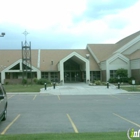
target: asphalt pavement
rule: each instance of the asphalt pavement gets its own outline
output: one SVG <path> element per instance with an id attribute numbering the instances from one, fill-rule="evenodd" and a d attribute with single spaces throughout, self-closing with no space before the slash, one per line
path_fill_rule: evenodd
<path id="1" fill-rule="evenodd" d="M 120 89 L 113 85 L 110 85 L 108 89 L 106 86 L 90 86 L 84 83 L 75 83 L 71 84 L 66 84 L 62 86 L 56 86 L 55 89 L 52 87 L 48 87 L 46 91 L 43 87 L 40 92 L 12 93 L 8 93 L 8 109 L 7 120 L 0 123 L 0 134 L 16 134 L 39 133 L 70 133 L 93 132 L 113 132 L 124 131 L 127 133 L 128 129 L 133 128 L 137 131 L 140 127 L 140 113 L 139 109 L 140 103 L 140 94 L 127 92 L 127 91 Z"/>
<path id="2" fill-rule="evenodd" d="M 99 95 L 81 95 L 83 96 L 75 95 L 76 96 L 71 95 L 67 96 L 68 95 L 57 95 L 39 94 L 33 95 L 35 94 L 26 94 L 28 95 L 18 94 L 12 95 L 8 94 L 8 112 L 6 121 L 0 123 L 0 134 L 19 134 L 42 133 L 71 133 L 94 132 L 113 132 L 124 131 L 127 133 L 128 128 L 133 128 L 136 130 L 138 130 L 140 126 L 139 121 L 140 123 L 140 110 L 139 112 L 140 101 L 139 103 L 140 98 L 139 94 L 121 94 Z"/>

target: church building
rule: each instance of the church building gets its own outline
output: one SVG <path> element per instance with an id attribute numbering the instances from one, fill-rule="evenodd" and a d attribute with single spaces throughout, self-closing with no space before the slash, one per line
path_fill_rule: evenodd
<path id="1" fill-rule="evenodd" d="M 47 79 L 51 81 L 61 82 L 62 84 L 70 82 L 84 82 L 88 83 L 96 80 L 107 81 L 111 78 L 116 76 L 116 70 L 120 68 L 126 69 L 128 73 L 128 77 L 134 77 L 139 84 L 140 82 L 140 31 L 137 32 L 122 39 L 114 44 L 87 44 L 84 49 L 35 49 L 31 50 L 32 70 L 32 79 L 36 78 L 39 79 L 43 78 Z M 0 79 L 3 84 L 6 82 L 11 83 L 21 83 L 22 79 L 22 50 L 8 50 L 0 49 Z M 30 75 L 27 75 L 26 79 L 30 78 Z"/>

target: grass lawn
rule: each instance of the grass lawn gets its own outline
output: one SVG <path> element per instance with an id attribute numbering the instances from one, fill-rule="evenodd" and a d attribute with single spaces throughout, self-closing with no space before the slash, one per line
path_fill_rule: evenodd
<path id="1" fill-rule="evenodd" d="M 123 87 L 122 85 L 121 89 L 128 91 L 134 91 L 132 92 L 136 91 L 138 92 L 139 91 L 140 93 L 140 86 L 139 85 L 135 85 L 135 86 L 132 85 L 128 87 Z"/>
<path id="2" fill-rule="evenodd" d="M 6 92 L 40 92 L 40 89 L 45 87 L 43 86 L 45 85 L 22 85 L 18 84 L 16 85 L 4 85 Z"/>
<path id="3" fill-rule="evenodd" d="M 73 133 L 63 133 L 57 134 L 53 133 L 49 134 L 29 134 L 13 135 L 0 135 L 0 140 L 128 140 L 126 132 L 108 132 L 104 133 L 77 133 L 79 134 Z"/>

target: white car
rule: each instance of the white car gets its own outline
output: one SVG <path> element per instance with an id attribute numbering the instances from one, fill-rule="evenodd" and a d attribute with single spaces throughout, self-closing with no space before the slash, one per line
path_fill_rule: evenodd
<path id="1" fill-rule="evenodd" d="M 3 86 L 2 85 L 1 83 L 0 85 L 0 121 L 5 121 L 7 117 L 7 106 L 8 104 L 6 92 Z"/>

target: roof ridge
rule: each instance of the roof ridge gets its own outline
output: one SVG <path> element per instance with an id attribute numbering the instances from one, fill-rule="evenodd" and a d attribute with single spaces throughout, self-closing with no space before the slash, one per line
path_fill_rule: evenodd
<path id="1" fill-rule="evenodd" d="M 140 35 L 140 30 L 136 32 L 134 32 L 134 33 L 127 36 L 115 43 L 116 44 L 118 44 L 123 41 L 131 37 L 133 38 L 131 40 L 135 38 L 136 36 Z M 129 41 L 130 41 L 130 40 L 129 39 Z"/>

